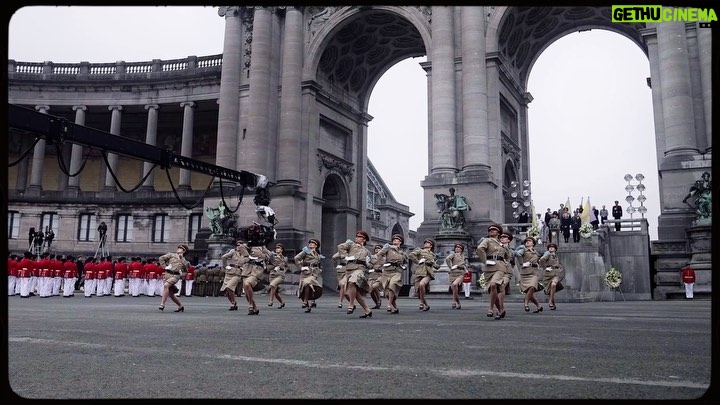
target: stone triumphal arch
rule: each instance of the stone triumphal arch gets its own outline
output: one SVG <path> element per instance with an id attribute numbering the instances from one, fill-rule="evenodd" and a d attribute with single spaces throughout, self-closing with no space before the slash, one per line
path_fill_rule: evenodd
<path id="1" fill-rule="evenodd" d="M 278 221 L 278 239 L 292 250 L 300 249 L 310 236 L 322 239 L 326 254 L 357 229 L 367 229 L 374 241 L 387 242 L 393 233 L 401 233 L 410 241 L 431 237 L 475 244 L 490 222 L 509 223 L 509 182 L 529 179 L 528 152 L 528 75 L 539 54 L 554 41 L 567 34 L 586 29 L 608 29 L 629 38 L 645 52 L 650 63 L 660 189 L 659 248 L 664 251 L 684 251 L 687 230 L 695 216 L 682 200 L 689 185 L 711 166 L 711 31 L 692 23 L 612 23 L 609 7 L 359 6 L 218 7 L 225 24 L 223 54 L 219 57 L 196 57 L 168 62 L 61 65 L 9 63 L 9 102 L 64 116 L 74 121 L 158 144 L 166 131 L 183 135 L 167 145 L 186 156 L 203 158 L 219 166 L 263 174 L 273 181 L 272 202 Z M 390 198 L 367 156 L 368 101 L 374 86 L 383 73 L 401 59 L 426 55 L 428 98 L 429 168 L 424 181 L 424 221 L 416 233 L 408 228 L 408 208 Z M 35 147 L 32 165 L 10 172 L 10 210 L 41 212 L 83 194 L 108 219 L 126 218 L 134 210 L 135 231 L 152 228 L 153 210 L 168 208 L 174 240 L 187 240 L 187 216 L 202 213 L 202 207 L 189 210 L 174 209 L 162 176 L 147 179 L 137 194 L 114 199 L 120 193 L 98 155 L 91 156 L 98 179 L 77 180 L 43 173 L 43 159 L 49 159 L 44 144 Z M 472 209 L 465 211 L 463 228 L 443 235 L 435 197 L 452 187 L 468 199 Z M 183 170 L 173 172 L 187 196 L 207 186 Z M 126 164 L 125 178 L 143 178 L 150 168 L 110 157 L 108 165 Z M 142 236 L 141 249 L 167 251 L 168 241 Z M 253 206 L 239 206 L 240 222 L 250 223 L 256 216 Z M 84 207 L 80 203 L 77 215 L 69 211 L 62 220 L 76 230 Z M 77 166 L 83 155 L 65 151 Z M 216 197 L 205 199 L 205 207 L 218 205 Z M 195 223 L 207 226 L 201 215 Z M 72 232 L 65 240 L 75 242 Z"/>
<path id="2" fill-rule="evenodd" d="M 412 7 L 376 6 L 369 7 L 223 8 L 226 31 L 222 89 L 240 87 L 240 91 L 221 91 L 218 150 L 241 151 L 237 158 L 218 154 L 218 164 L 234 166 L 241 162 L 245 168 L 267 173 L 281 186 L 274 202 L 282 213 L 301 209 L 304 215 L 292 219 L 292 229 L 300 234 L 323 228 L 323 238 L 340 241 L 354 229 L 376 226 L 361 210 L 367 205 L 367 177 L 356 174 L 366 172 L 367 106 L 372 87 L 384 71 L 401 59 L 425 54 L 429 91 L 429 172 L 422 184 L 425 196 L 424 221 L 418 231 L 419 238 L 436 237 L 440 225 L 433 196 L 453 186 L 475 203 L 472 210 L 465 213 L 467 233 L 481 236 L 487 223 L 507 221 L 508 181 L 529 179 L 527 107 L 533 97 L 525 90 L 531 66 L 542 50 L 559 37 L 578 30 L 599 28 L 617 32 L 634 41 L 650 59 L 663 208 L 659 233 L 665 238 L 683 238 L 690 218 L 679 197 L 709 163 L 710 149 L 710 32 L 692 24 L 668 23 L 657 25 L 611 23 L 610 8 L 492 7 Z M 252 153 L 264 139 L 276 139 L 277 157 Z M 269 89 L 282 88 L 279 98 Z M 375 231 L 385 241 L 390 234 Z M 337 234 L 324 234 L 332 228 Z"/>

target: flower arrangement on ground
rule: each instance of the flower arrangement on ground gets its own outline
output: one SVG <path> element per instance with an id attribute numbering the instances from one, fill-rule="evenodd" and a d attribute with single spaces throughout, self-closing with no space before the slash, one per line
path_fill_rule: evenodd
<path id="1" fill-rule="evenodd" d="M 622 281 L 622 274 L 613 267 L 606 273 L 605 282 L 608 287 L 613 288 L 618 288 Z"/>
<path id="2" fill-rule="evenodd" d="M 480 288 L 484 290 L 486 287 L 486 281 L 484 276 L 483 273 L 479 273 L 477 276 L 476 283 L 476 285 Z"/>
<path id="3" fill-rule="evenodd" d="M 579 231 L 581 237 L 587 239 L 591 237 L 594 230 L 592 226 L 589 222 L 585 222 L 580 226 Z"/>

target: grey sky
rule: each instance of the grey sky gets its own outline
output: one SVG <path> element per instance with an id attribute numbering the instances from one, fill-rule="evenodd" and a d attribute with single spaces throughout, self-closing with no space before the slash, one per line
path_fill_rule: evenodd
<path id="1" fill-rule="evenodd" d="M 569 198 L 574 209 L 587 197 L 599 210 L 603 204 L 609 209 L 617 199 L 627 209 L 624 174 L 643 173 L 651 239 L 657 239 L 657 218 L 660 212 L 651 92 L 645 81 L 650 76 L 648 60 L 639 47 L 626 38 L 608 31 L 594 30 L 568 35 L 551 44 L 539 57 L 532 69 L 528 89 L 534 99 L 529 107 L 531 187 L 533 201 L 538 214 L 549 208 L 556 209 Z M 105 7 L 32 6 L 20 9 L 10 18 L 8 34 L 8 58 L 28 62 L 52 61 L 58 63 L 140 61 L 221 54 L 223 46 L 224 19 L 218 16 L 216 7 Z M 411 228 L 416 230 L 423 219 L 423 194 L 420 183 L 427 174 L 427 78 L 418 63 L 426 58 L 404 60 L 392 67 L 378 82 L 371 96 L 369 112 L 374 118 L 369 125 L 368 154 L 394 196 L 416 214 L 410 221 Z M 398 149 L 405 151 L 401 158 L 397 153 Z M 626 211 L 623 218 L 631 218 Z"/>

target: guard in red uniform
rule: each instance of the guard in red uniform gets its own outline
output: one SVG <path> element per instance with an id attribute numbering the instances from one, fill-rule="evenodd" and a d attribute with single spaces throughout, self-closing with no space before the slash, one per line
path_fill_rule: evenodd
<path id="1" fill-rule="evenodd" d="M 195 266 L 191 265 L 189 265 L 187 269 L 187 272 L 185 276 L 185 296 L 188 297 L 192 296 L 192 291 L 195 275 Z"/>
<path id="2" fill-rule="evenodd" d="M 37 264 L 39 271 L 37 275 L 35 288 L 39 297 L 44 298 L 50 297 L 52 293 L 52 277 L 51 262 L 55 257 L 54 253 L 52 256 L 46 252 L 41 254 L 41 257 Z"/>
<path id="3" fill-rule="evenodd" d="M 8 259 L 8 296 L 12 296 L 16 295 L 16 289 L 18 285 L 17 281 L 18 277 L 18 266 L 17 268 L 18 263 L 16 254 L 11 254 Z"/>
<path id="4" fill-rule="evenodd" d="M 31 293 L 32 281 L 32 273 L 37 269 L 37 263 L 34 259 L 34 255 L 29 251 L 24 252 L 24 257 L 18 264 L 20 283 L 20 296 L 23 298 L 29 298 Z"/>
<path id="5" fill-rule="evenodd" d="M 87 298 L 96 295 L 97 284 L 96 273 L 96 266 L 94 257 L 89 257 L 86 261 L 84 265 L 84 279 L 83 283 L 84 295 Z"/>
<path id="6" fill-rule="evenodd" d="M 156 283 L 157 275 L 158 271 L 154 262 L 155 258 L 149 258 L 146 263 L 144 267 L 145 275 L 145 295 L 151 297 L 155 296 L 156 288 Z"/>
<path id="7" fill-rule="evenodd" d="M 125 296 L 125 279 L 128 271 L 128 267 L 125 257 L 120 257 L 114 265 L 114 296 L 116 297 Z"/>
<path id="8" fill-rule="evenodd" d="M 78 273 L 77 269 L 77 265 L 75 259 L 72 255 L 68 255 L 65 260 L 63 264 L 63 297 L 73 297 L 74 295 L 75 285 Z"/>
<path id="9" fill-rule="evenodd" d="M 141 276 L 143 272 L 143 265 L 141 264 L 140 257 L 133 257 L 128 266 L 129 278 L 128 293 L 133 297 L 137 297 L 140 295 L 142 282 Z"/>
<path id="10" fill-rule="evenodd" d="M 681 270 L 681 275 L 682 281 L 685 287 L 685 298 L 689 300 L 693 300 L 694 284 L 696 279 L 694 270 L 688 265 Z"/>
<path id="11" fill-rule="evenodd" d="M 60 292 L 63 280 L 64 272 L 64 264 L 60 257 L 56 255 L 55 257 L 50 260 L 50 267 L 52 274 L 52 279 L 50 284 L 52 296 L 61 296 Z"/>

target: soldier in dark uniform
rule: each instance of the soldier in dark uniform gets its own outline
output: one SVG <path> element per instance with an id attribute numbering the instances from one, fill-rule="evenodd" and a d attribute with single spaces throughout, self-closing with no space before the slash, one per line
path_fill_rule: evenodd
<path id="1" fill-rule="evenodd" d="M 618 201 L 615 201 L 615 205 L 612 208 L 612 215 L 615 220 L 619 220 L 621 219 L 623 214 L 622 209 L 622 207 L 620 206 Z M 618 221 L 616 224 L 615 222 L 615 228 L 616 232 L 621 230 L 621 225 Z"/>

